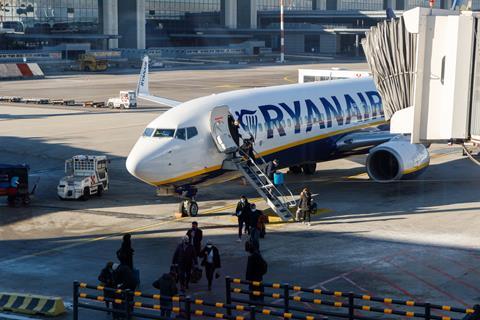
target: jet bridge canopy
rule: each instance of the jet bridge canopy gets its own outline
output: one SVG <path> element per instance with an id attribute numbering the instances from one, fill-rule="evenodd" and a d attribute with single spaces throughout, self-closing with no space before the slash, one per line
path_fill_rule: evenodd
<path id="1" fill-rule="evenodd" d="M 480 80 L 480 34 L 477 30 L 478 26 L 479 13 L 423 8 L 415 8 L 404 13 L 401 18 L 383 22 L 371 28 L 363 42 L 364 50 L 378 90 L 381 95 L 386 118 L 391 120 L 391 133 L 411 133 L 412 143 L 440 141 L 451 141 L 480 140 L 480 91 L 474 89 Z"/>

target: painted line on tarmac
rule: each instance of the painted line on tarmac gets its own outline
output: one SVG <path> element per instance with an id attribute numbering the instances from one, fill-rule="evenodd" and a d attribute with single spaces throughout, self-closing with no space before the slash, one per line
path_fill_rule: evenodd
<path id="1" fill-rule="evenodd" d="M 40 256 L 52 253 L 64 251 L 64 250 L 73 248 L 92 243 L 116 237 L 119 237 L 127 233 L 133 233 L 146 230 L 150 228 L 155 227 L 169 223 L 173 222 L 177 222 L 185 219 L 188 217 L 184 217 L 176 219 L 168 220 L 146 225 L 139 227 L 103 236 L 85 240 L 69 244 L 46 250 L 41 251 L 34 253 L 25 255 L 10 259 L 0 261 L 0 265 L 2 265 L 21 261 Z M 232 206 L 230 205 L 222 207 L 208 210 L 203 213 L 206 214 L 210 214 L 223 211 L 227 207 Z"/>
<path id="2" fill-rule="evenodd" d="M 466 307 L 471 307 L 466 302 L 450 293 L 446 291 L 434 284 L 428 281 L 427 281 L 416 274 L 410 271 L 403 268 L 397 264 L 396 264 L 391 261 L 385 261 L 395 267 L 403 273 L 408 275 L 423 283 L 427 286 L 433 289 L 447 297 L 452 300 L 454 300 L 463 305 Z"/>

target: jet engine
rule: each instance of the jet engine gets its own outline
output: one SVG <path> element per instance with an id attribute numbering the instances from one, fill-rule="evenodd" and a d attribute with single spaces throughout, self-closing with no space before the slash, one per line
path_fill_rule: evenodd
<path id="1" fill-rule="evenodd" d="M 428 150 L 423 144 L 413 144 L 405 137 L 399 136 L 390 140 L 371 149 L 367 158 L 366 167 L 370 179 L 380 182 L 389 182 L 397 180 L 413 178 L 423 172 L 429 166 L 430 156 Z"/>

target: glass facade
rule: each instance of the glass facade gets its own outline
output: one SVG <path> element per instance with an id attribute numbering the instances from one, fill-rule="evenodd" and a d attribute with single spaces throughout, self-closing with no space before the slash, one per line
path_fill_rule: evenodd
<path id="1" fill-rule="evenodd" d="M 338 3 L 338 10 L 355 10 L 368 11 L 370 10 L 375 11 L 379 11 L 383 10 L 383 0 L 365 0 L 361 1 L 355 0 L 339 0 Z"/>
<path id="2" fill-rule="evenodd" d="M 408 10 L 417 7 L 429 7 L 429 1 L 427 0 L 406 0 L 405 3 L 405 10 Z M 440 8 L 441 1 L 435 1 L 434 7 L 436 8 Z"/>
<path id="3" fill-rule="evenodd" d="M 6 28 L 14 27 L 18 31 L 23 31 L 26 33 L 59 33 L 63 32 L 90 33 L 98 33 L 99 15 L 98 0 L 0 0 L 0 18 Z"/>
<path id="4" fill-rule="evenodd" d="M 285 10 L 312 10 L 312 0 L 284 0 L 284 6 Z M 257 9 L 260 10 L 278 10 L 280 6 L 280 0 L 258 0 L 257 3 Z"/>

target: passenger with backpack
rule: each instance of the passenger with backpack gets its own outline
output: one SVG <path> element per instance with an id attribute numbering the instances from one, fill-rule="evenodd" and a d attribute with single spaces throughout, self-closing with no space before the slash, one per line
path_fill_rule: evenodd
<path id="1" fill-rule="evenodd" d="M 98 279 L 103 287 L 113 289 L 111 290 L 104 290 L 104 296 L 105 298 L 114 299 L 115 295 L 113 290 L 117 287 L 116 286 L 114 275 L 115 270 L 114 269 L 114 263 L 110 261 L 111 262 L 107 262 L 106 266 L 102 269 L 100 275 L 99 273 Z M 105 301 L 106 308 L 110 308 L 110 301 Z"/>

